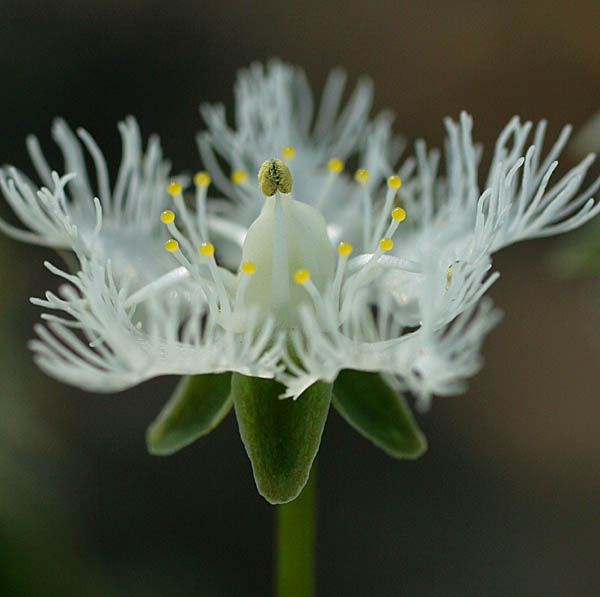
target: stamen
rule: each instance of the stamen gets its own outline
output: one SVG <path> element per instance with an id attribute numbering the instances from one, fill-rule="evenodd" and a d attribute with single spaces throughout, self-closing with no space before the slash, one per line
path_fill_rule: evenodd
<path id="1" fill-rule="evenodd" d="M 397 190 L 400 186 L 401 186 L 402 182 L 401 178 L 395 175 L 391 175 L 393 176 L 388 177 L 387 182 L 389 187 Z"/>
<path id="2" fill-rule="evenodd" d="M 445 291 L 448 291 L 449 288 L 451 283 L 452 273 L 452 269 L 453 265 L 452 264 L 447 268 L 445 277 L 446 277 Z"/>
<path id="3" fill-rule="evenodd" d="M 391 238 L 394 234 L 398 227 L 401 222 L 405 220 L 406 216 L 405 210 L 399 207 L 397 207 L 392 210 L 392 220 L 386 232 L 385 237 Z"/>
<path id="4" fill-rule="evenodd" d="M 248 174 L 245 170 L 241 169 L 236 169 L 231 172 L 230 178 L 233 183 L 237 185 L 243 184 L 247 179 Z"/>
<path id="5" fill-rule="evenodd" d="M 379 242 L 379 248 L 383 251 L 388 251 L 392 249 L 393 247 L 393 243 L 392 239 L 388 237 L 383 237 Z"/>
<path id="6" fill-rule="evenodd" d="M 214 256 L 214 246 L 209 242 L 203 242 L 197 251 L 203 256 L 208 258 L 208 265 L 214 282 L 221 306 L 222 311 L 225 315 L 229 315 L 231 311 L 231 307 L 229 301 L 229 297 L 225 288 L 222 277 L 218 269 Z"/>
<path id="7" fill-rule="evenodd" d="M 182 185 L 174 181 L 168 184 L 167 191 L 172 197 L 188 234 L 194 245 L 200 244 L 200 240 L 198 237 L 196 229 L 190 216 L 185 204 L 182 193 Z"/>
<path id="8" fill-rule="evenodd" d="M 292 146 L 284 146 L 281 151 L 281 155 L 285 160 L 289 161 L 293 160 L 296 154 L 296 149 Z"/>
<path id="9" fill-rule="evenodd" d="M 170 239 L 166 241 L 164 246 L 166 251 L 171 252 L 177 251 L 179 248 L 179 243 L 174 239 Z"/>
<path id="10" fill-rule="evenodd" d="M 322 189 L 315 204 L 315 207 L 320 210 L 336 178 L 342 171 L 344 167 L 344 162 L 338 158 L 333 157 L 327 163 L 327 168 L 329 172 Z"/>
<path id="11" fill-rule="evenodd" d="M 173 197 L 182 193 L 182 188 L 181 184 L 175 181 L 173 181 L 168 184 L 167 190 L 169 194 Z"/>
<path id="12" fill-rule="evenodd" d="M 343 241 L 339 243 L 337 250 L 339 256 L 336 271 L 332 288 L 332 296 L 336 310 L 339 310 L 339 301 L 341 286 L 346 265 L 346 264 L 353 249 L 352 245 L 348 242 Z"/>
<path id="13" fill-rule="evenodd" d="M 310 273 L 307 269 L 301 268 L 296 271 L 294 275 L 294 279 L 297 284 L 304 284 L 310 280 Z"/>
<path id="14" fill-rule="evenodd" d="M 341 241 L 338 246 L 338 252 L 340 255 L 347 256 L 352 253 L 353 249 L 352 245 L 350 243 L 343 241 Z"/>
<path id="15" fill-rule="evenodd" d="M 198 187 L 208 187 L 211 183 L 211 179 L 210 174 L 204 171 L 199 171 L 201 172 L 196 173 L 194 177 L 194 184 Z"/>
<path id="16" fill-rule="evenodd" d="M 360 184 L 366 184 L 368 181 L 369 177 L 369 173 L 366 169 L 362 168 L 359 168 L 355 173 L 354 177 L 356 182 Z"/>
<path id="17" fill-rule="evenodd" d="M 360 270 L 348 279 L 344 287 L 344 292 L 345 296 L 340 311 L 340 322 L 344 322 L 350 313 L 353 300 L 357 290 L 361 287 L 367 275 L 373 268 L 384 252 L 390 251 L 393 247 L 393 243 L 392 239 L 388 237 L 384 237 L 379 241 L 377 250 L 371 256 Z"/>
<path id="18" fill-rule="evenodd" d="M 334 158 L 336 157 L 330 159 L 327 163 L 327 167 L 330 172 L 335 173 L 339 173 L 343 170 L 344 166 L 344 162 L 338 158 Z"/>
<path id="19" fill-rule="evenodd" d="M 329 328 L 331 331 L 335 331 L 336 324 L 332 318 L 327 316 L 327 309 L 320 293 L 310 278 L 310 271 L 304 268 L 300 268 L 295 272 L 294 277 L 295 282 L 305 288 L 311 297 L 315 311 L 322 325 Z M 303 309 L 301 305 L 299 309 Z"/>
<path id="20" fill-rule="evenodd" d="M 392 208 L 393 202 L 398 188 L 400 188 L 402 181 L 399 176 L 393 175 L 387 178 L 387 190 L 384 205 L 379 218 L 376 228 L 375 228 L 372 242 L 370 246 L 374 246 L 383 233 L 386 220 Z M 390 234 L 386 234 L 386 236 L 390 236 Z"/>
<path id="21" fill-rule="evenodd" d="M 194 183 L 196 187 L 196 218 L 198 227 L 203 240 L 208 240 L 208 229 L 206 205 L 206 199 L 208 188 L 211 183 L 211 177 L 206 171 L 199 171 L 194 177 Z"/>
<path id="22" fill-rule="evenodd" d="M 251 261 L 245 261 L 240 265 L 240 270 L 244 275 L 239 277 L 239 281 L 235 301 L 235 306 L 234 308 L 236 312 L 240 312 L 243 307 L 246 289 L 250 280 L 250 278 L 256 271 L 256 265 Z"/>
<path id="23" fill-rule="evenodd" d="M 169 232 L 174 239 L 180 244 L 186 249 L 192 257 L 194 253 L 193 247 L 190 243 L 188 239 L 183 235 L 177 227 L 174 222 L 175 216 L 174 212 L 170 210 L 165 210 L 160 217 L 161 221 L 165 224 Z"/>
<path id="24" fill-rule="evenodd" d="M 392 212 L 392 217 L 395 221 L 402 222 L 406 218 L 406 214 L 405 210 L 399 207 L 396 207 Z"/>
<path id="25" fill-rule="evenodd" d="M 200 245 L 199 249 L 198 249 L 200 254 L 207 257 L 212 256 L 214 253 L 214 246 L 209 242 L 205 242 Z"/>
<path id="26" fill-rule="evenodd" d="M 194 270 L 192 264 L 188 260 L 183 254 L 180 249 L 178 241 L 172 238 L 165 242 L 165 250 L 173 255 L 179 263 L 187 269 L 191 275 L 197 278 L 197 274 Z"/>
<path id="27" fill-rule="evenodd" d="M 242 272 L 248 275 L 254 274 L 256 271 L 256 267 L 253 261 L 244 261 L 246 262 L 242 263 L 241 268 L 240 268 Z"/>
<path id="28" fill-rule="evenodd" d="M 163 211 L 160 217 L 162 222 L 166 224 L 168 224 L 174 222 L 175 216 L 173 211 L 169 210 L 164 210 L 166 211 Z"/>
<path id="29" fill-rule="evenodd" d="M 372 212 L 371 197 L 367 185 L 369 178 L 369 172 L 363 168 L 359 168 L 355 173 L 354 178 L 357 183 L 361 185 L 362 188 L 361 197 L 363 205 L 363 249 L 368 250 L 369 246 L 371 227 L 371 216 Z"/>

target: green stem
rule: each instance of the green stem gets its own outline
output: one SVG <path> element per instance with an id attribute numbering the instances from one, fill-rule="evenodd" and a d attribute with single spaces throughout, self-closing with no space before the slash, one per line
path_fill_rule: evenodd
<path id="1" fill-rule="evenodd" d="M 315 549 L 315 469 L 314 464 L 308 481 L 298 498 L 291 502 L 276 507 L 277 513 L 277 529 L 276 562 L 277 571 L 276 588 L 276 596 L 281 597 L 313 597 L 315 585 L 314 579 Z"/>

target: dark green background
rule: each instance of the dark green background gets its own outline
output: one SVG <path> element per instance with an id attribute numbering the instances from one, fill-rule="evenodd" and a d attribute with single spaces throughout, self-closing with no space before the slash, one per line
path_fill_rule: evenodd
<path id="1" fill-rule="evenodd" d="M 35 131 L 52 159 L 58 157 L 48 134 L 52 117 L 62 115 L 74 126 L 84 125 L 117 166 L 120 149 L 115 122 L 130 112 L 138 116 L 144 133 L 158 132 L 176 170 L 199 168 L 194 136 L 201 126 L 196 106 L 203 100 L 222 100 L 230 107 L 235 70 L 252 60 L 277 56 L 306 66 L 312 86 L 320 88 L 330 67 L 344 65 L 352 80 L 366 72 L 376 80 L 376 108 L 393 107 L 398 115 L 396 128 L 412 139 L 421 134 L 436 145 L 443 137 L 441 118 L 467 108 L 475 117 L 475 135 L 491 148 L 497 132 L 514 112 L 531 119 L 549 118 L 551 134 L 568 120 L 578 127 L 600 107 L 599 7 L 596 1 L 464 2 L 421 1 L 264 3 L 103 1 L 21 2 L 3 0 L 0 6 L 0 163 L 11 162 L 31 173 L 23 138 Z M 371 596 L 536 595 L 594 595 L 597 588 L 597 542 L 600 531 L 600 404 L 596 380 L 600 353 L 597 281 L 559 281 L 545 261 L 553 240 L 510 248 L 495 261 L 502 274 L 491 293 L 507 315 L 485 344 L 486 364 L 465 397 L 435 400 L 432 411 L 418 419 L 429 440 L 429 452 L 417 462 L 397 462 L 374 448 L 332 412 L 325 431 L 319 465 L 319 595 Z M 25 344 L 40 313 L 26 299 L 56 285 L 41 265 L 49 252 L 1 239 L 0 248 L 0 593 L 12 595 L 268 595 L 271 584 L 271 508 L 255 491 L 250 467 L 232 415 L 212 434 L 172 458 L 150 457 L 145 450 L 144 432 L 175 384 L 175 379 L 156 380 L 114 397 L 87 395 L 46 378 L 33 365 Z"/>

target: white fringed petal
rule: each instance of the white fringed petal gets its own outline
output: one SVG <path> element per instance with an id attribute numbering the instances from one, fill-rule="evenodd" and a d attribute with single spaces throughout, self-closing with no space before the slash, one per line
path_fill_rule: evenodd
<path id="1" fill-rule="evenodd" d="M 52 133 L 63 154 L 68 175 L 60 176 L 48 166 L 36 137 L 28 137 L 27 144 L 30 155 L 39 176 L 45 186 L 39 190 L 25 175 L 14 168 L 0 170 L 0 189 L 15 214 L 28 229 L 22 230 L 0 219 L 0 230 L 19 240 L 56 249 L 73 250 L 89 257 L 92 253 L 102 261 L 112 260 L 115 276 L 133 286 L 140 286 L 168 270 L 170 264 L 160 247 L 164 234 L 158 217 L 168 204 L 166 189 L 170 164 L 163 160 L 158 137 L 151 137 L 144 152 L 138 125 L 133 117 L 129 117 L 118 126 L 122 139 L 123 155 L 114 188 L 111 189 L 106 162 L 102 152 L 87 131 L 78 128 L 76 135 L 63 120 L 57 119 L 53 124 Z M 94 164 L 95 184 L 90 181 L 84 148 Z"/>
<path id="2" fill-rule="evenodd" d="M 237 333 L 216 324 L 205 303 L 198 301 L 193 311 L 183 315 L 172 295 L 146 301 L 144 318 L 140 319 L 135 308 L 128 307 L 127 293 L 116 285 L 110 263 L 105 267 L 95 261 L 82 260 L 82 270 L 76 275 L 68 274 L 47 263 L 48 269 L 69 282 L 61 287 L 59 296 L 48 292 L 45 299 L 32 299 L 33 303 L 54 313 L 42 317 L 48 321 L 47 326 L 38 325 L 35 330 L 39 338 L 30 343 L 37 364 L 52 377 L 96 392 L 112 392 L 124 389 L 156 376 L 171 374 L 179 375 L 231 371 L 258 377 L 272 377 L 280 371 L 281 343 L 276 334 L 271 320 L 259 322 L 256 312 L 247 313 L 244 333 Z"/>

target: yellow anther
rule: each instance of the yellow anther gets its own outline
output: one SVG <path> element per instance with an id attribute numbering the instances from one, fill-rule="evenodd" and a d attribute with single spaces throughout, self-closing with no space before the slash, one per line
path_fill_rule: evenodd
<path id="1" fill-rule="evenodd" d="M 395 175 L 391 175 L 393 176 L 388 177 L 387 182 L 389 187 L 394 189 L 398 189 L 401 186 L 402 182 L 401 178 Z"/>
<path id="2" fill-rule="evenodd" d="M 295 282 L 299 284 L 303 284 L 307 282 L 310 278 L 310 272 L 306 269 L 302 268 L 300 269 L 299 269 L 295 272 L 294 277 Z"/>
<path id="3" fill-rule="evenodd" d="M 446 279 L 445 290 L 447 291 L 449 289 L 451 281 L 452 275 L 452 265 L 451 265 L 447 268 L 446 273 Z"/>
<path id="4" fill-rule="evenodd" d="M 397 207 L 392 210 L 392 218 L 398 222 L 402 222 L 406 218 L 406 214 L 405 210 L 399 207 Z"/>
<path id="5" fill-rule="evenodd" d="M 195 185 L 205 187 L 209 186 L 211 182 L 211 178 L 208 172 L 202 171 L 196 173 L 193 180 Z"/>
<path id="6" fill-rule="evenodd" d="M 244 170 L 240 169 L 236 169 L 232 171 L 230 176 L 231 180 L 234 184 L 242 184 L 247 178 L 247 172 Z"/>
<path id="7" fill-rule="evenodd" d="M 393 246 L 393 242 L 391 238 L 383 237 L 379 242 L 379 246 L 382 250 L 387 251 L 391 250 Z"/>
<path id="8" fill-rule="evenodd" d="M 168 184 L 167 190 L 169 194 L 173 196 L 176 195 L 180 194 L 182 192 L 182 188 L 181 184 L 175 181 L 173 181 Z"/>
<path id="9" fill-rule="evenodd" d="M 352 245 L 348 242 L 343 241 L 338 244 L 338 248 L 337 249 L 339 254 L 342 255 L 348 255 L 352 253 L 353 249 Z"/>
<path id="10" fill-rule="evenodd" d="M 179 249 L 179 243 L 174 239 L 169 239 L 169 240 L 165 242 L 165 250 L 169 252 L 173 252 Z"/>
<path id="11" fill-rule="evenodd" d="M 344 167 L 344 162 L 338 158 L 331 158 L 327 163 L 327 167 L 329 171 L 334 173 L 338 173 L 342 171 Z"/>
<path id="12" fill-rule="evenodd" d="M 241 271 L 246 274 L 249 275 L 254 274 L 256 271 L 256 267 L 253 261 L 246 261 L 242 263 L 241 267 Z"/>
<path id="13" fill-rule="evenodd" d="M 208 242 L 205 242 L 200 245 L 199 249 L 198 249 L 200 254 L 204 256 L 210 256 L 214 254 L 214 247 L 212 243 Z"/>
<path id="14" fill-rule="evenodd" d="M 259 170 L 258 175 L 259 186 L 262 192 L 268 197 L 273 196 L 278 190 L 282 193 L 290 193 L 292 189 L 292 178 L 290 170 L 285 163 L 278 159 L 273 159 L 264 161 Z"/>
<path id="15" fill-rule="evenodd" d="M 160 218 L 162 222 L 166 224 L 171 223 L 175 220 L 175 215 L 173 211 L 169 210 L 164 210 L 161 214 Z"/>
<path id="16" fill-rule="evenodd" d="M 281 149 L 281 155 L 284 159 L 288 160 L 292 160 L 295 156 L 296 155 L 296 151 L 294 147 L 292 146 L 286 146 Z"/>
<path id="17" fill-rule="evenodd" d="M 365 184 L 368 181 L 369 177 L 369 173 L 366 169 L 362 168 L 359 168 L 355 173 L 354 177 L 355 181 L 361 184 Z"/>

